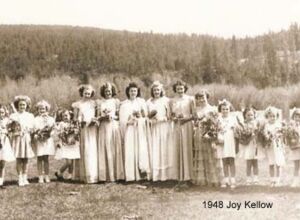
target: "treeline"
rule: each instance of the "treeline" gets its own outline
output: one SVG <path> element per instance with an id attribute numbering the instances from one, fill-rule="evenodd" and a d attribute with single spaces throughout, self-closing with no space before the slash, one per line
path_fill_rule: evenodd
<path id="1" fill-rule="evenodd" d="M 85 81 L 97 75 L 115 73 L 121 73 L 125 75 L 139 77 L 147 84 L 148 76 L 154 73 L 162 74 L 169 72 L 193 84 L 227 83 L 241 85 L 249 84 L 261 88 L 269 86 L 284 86 L 300 82 L 300 26 L 295 22 L 287 30 L 276 33 L 270 33 L 252 38 L 248 37 L 241 39 L 234 36 L 230 39 L 203 35 L 136 33 L 125 31 L 117 31 L 89 28 L 58 26 L 4 25 L 0 25 L 0 75 L 2 79 L 8 78 L 18 80 L 30 75 L 40 79 L 63 74 L 67 74 Z"/>

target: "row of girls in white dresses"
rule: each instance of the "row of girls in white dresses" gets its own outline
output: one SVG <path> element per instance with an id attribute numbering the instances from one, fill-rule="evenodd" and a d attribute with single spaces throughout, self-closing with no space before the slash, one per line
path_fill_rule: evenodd
<path id="1" fill-rule="evenodd" d="M 185 94 L 188 86 L 183 82 L 178 80 L 173 86 L 175 97 L 171 99 L 164 96 L 163 85 L 155 81 L 151 87 L 151 97 L 147 102 L 140 97 L 140 88 L 134 83 L 130 83 L 126 89 L 127 100 L 120 103 L 114 96 L 116 89 L 112 84 L 106 83 L 100 88 L 101 100 L 93 100 L 95 91 L 91 85 L 82 85 L 79 89 L 81 99 L 71 105 L 74 110 L 74 119 L 82 124 L 80 131 L 80 142 L 72 146 L 65 146 L 57 139 L 59 148 L 55 149 L 57 145 L 52 137 L 42 142 L 32 140 L 32 146 L 30 133 L 35 130 L 54 125 L 55 121 L 48 113 L 50 106 L 45 100 L 38 103 L 39 114 L 36 118 L 26 110 L 30 103 L 30 99 L 26 96 L 19 96 L 15 98 L 14 105 L 17 111 L 6 118 L 1 119 L 2 137 L 1 142 L 3 146 L 0 151 L 0 160 L 2 165 L 6 161 L 17 159 L 17 171 L 19 175 L 19 186 L 28 185 L 27 174 L 27 161 L 36 154 L 38 161 L 39 182 L 49 182 L 49 165 L 48 156 L 56 154 L 56 159 L 74 159 L 73 164 L 68 163 L 69 171 L 73 169 L 73 178 L 88 183 L 119 180 L 134 181 L 145 179 L 156 181 L 175 180 L 182 182 L 190 181 L 202 183 L 209 182 L 218 185 L 220 177 L 222 187 L 230 186 L 235 188 L 235 167 L 236 147 L 233 129 L 236 125 L 236 117 L 232 117 L 230 112 L 231 104 L 227 101 L 219 102 L 220 121 L 222 125 L 223 144 L 217 144 L 207 141 L 194 141 L 194 124 L 193 119 L 200 117 L 215 109 L 207 103 L 208 94 L 205 90 L 198 94 L 200 102 Z M 247 160 L 247 176 L 251 178 L 251 168 L 253 168 L 255 183 L 258 175 L 257 160 L 267 156 L 270 165 L 271 185 L 279 185 L 279 168 L 285 164 L 283 143 L 280 138 L 273 138 L 269 147 L 263 148 L 258 144 L 255 138 L 246 146 L 241 146 L 240 154 Z M 271 107 L 266 110 L 266 123 L 264 127 L 266 135 L 272 135 L 277 137 L 275 133 L 281 125 L 278 120 L 276 108 Z M 5 129 L 6 120 L 17 120 L 21 126 L 21 135 L 12 135 L 10 142 L 7 137 Z M 300 152 L 293 152 L 291 159 L 297 161 L 299 170 Z M 60 130 L 69 123 L 68 119 L 55 126 Z M 221 163 L 223 167 L 223 175 L 219 172 L 212 173 Z M 213 153 L 213 158 L 206 164 L 208 151 Z M 246 117 L 245 123 L 254 123 L 255 119 L 249 115 L 249 121 Z M 62 170 L 56 173 L 57 177 L 62 177 L 62 172 L 68 166 L 64 166 Z M 203 148 L 208 145 L 209 149 L 195 153 L 196 149 Z M 4 169 L 2 169 L 1 180 L 3 184 Z M 201 145 L 195 147 L 194 142 Z M 13 153 L 9 153 L 9 149 L 13 149 Z M 218 178 L 211 178 L 214 174 Z"/>

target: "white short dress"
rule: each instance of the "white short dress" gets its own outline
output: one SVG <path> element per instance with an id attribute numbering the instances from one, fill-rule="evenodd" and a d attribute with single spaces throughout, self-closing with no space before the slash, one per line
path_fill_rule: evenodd
<path id="1" fill-rule="evenodd" d="M 264 132 L 266 135 L 270 134 L 275 137 L 270 142 L 266 147 L 266 154 L 268 161 L 269 165 L 274 165 L 281 166 L 285 165 L 285 160 L 284 153 L 285 151 L 284 146 L 281 135 L 278 135 L 278 131 L 280 133 L 281 128 L 281 123 L 279 122 L 275 122 L 274 124 L 266 123 L 265 125 Z"/>
<path id="2" fill-rule="evenodd" d="M 35 154 L 34 154 L 31 143 L 31 135 L 30 135 L 33 130 L 34 124 L 34 115 L 28 112 L 24 112 L 20 113 L 21 112 L 17 112 L 10 115 L 10 119 L 19 123 L 21 128 L 21 131 L 13 134 L 11 140 L 11 144 L 16 158 L 24 159 L 33 158 Z"/>
<path id="3" fill-rule="evenodd" d="M 221 136 L 224 143 L 222 144 L 217 144 L 217 153 L 216 151 L 217 157 L 218 159 L 229 158 L 235 158 L 236 156 L 235 140 L 234 133 L 234 129 L 237 125 L 237 122 L 235 117 L 231 114 L 229 114 L 229 116 L 225 118 L 221 116 L 220 118 L 220 122 L 222 131 L 220 132 L 219 136 Z"/>
<path id="4" fill-rule="evenodd" d="M 77 141 L 73 144 L 68 144 L 64 142 L 63 142 L 61 138 L 59 138 L 59 134 L 61 134 L 66 128 L 67 130 L 70 125 L 70 122 L 65 122 L 63 121 L 58 123 L 55 129 L 55 142 L 56 146 L 59 145 L 59 147 L 57 147 L 55 155 L 55 159 L 59 160 L 64 159 L 80 159 L 80 154 L 79 141 Z"/>
<path id="5" fill-rule="evenodd" d="M 36 140 L 34 140 L 34 143 L 36 152 L 36 156 L 45 156 L 54 155 L 55 153 L 55 149 L 53 137 L 51 135 L 51 137 L 44 141 Z M 45 128 L 46 126 L 53 127 L 54 130 L 55 122 L 55 121 L 53 117 L 46 115 L 42 115 L 44 116 L 39 116 L 35 117 L 34 122 L 34 130 L 37 131 L 37 130 Z M 53 131 L 52 134 L 53 136 Z"/>
<path id="6" fill-rule="evenodd" d="M 7 117 L 0 120 L 0 161 L 3 161 L 10 162 L 15 160 L 15 158 L 11 145 L 10 141 L 7 135 L 8 135 L 6 127 L 9 121 L 9 120 Z"/>
<path id="7" fill-rule="evenodd" d="M 247 160 L 260 160 L 265 158 L 265 152 L 261 145 L 262 144 L 259 144 L 257 140 L 257 136 L 255 135 L 251 141 L 246 145 L 239 143 L 239 157 L 244 159 Z M 246 122 L 244 123 L 248 123 L 247 126 L 251 126 L 255 129 L 259 128 L 258 127 L 258 125 L 256 121 L 254 120 L 250 122 Z"/>

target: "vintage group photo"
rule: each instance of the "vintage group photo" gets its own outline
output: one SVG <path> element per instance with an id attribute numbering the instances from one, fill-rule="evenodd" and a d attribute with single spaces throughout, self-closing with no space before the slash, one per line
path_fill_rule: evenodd
<path id="1" fill-rule="evenodd" d="M 123 220 L 168 219 L 300 219 L 300 15 L 300 1 L 239 1 L 202 0 L 180 1 L 114 0 L 110 2 L 92 0 L 62 1 L 12 0 L 0 4 L 0 219 L 119 219 Z"/>

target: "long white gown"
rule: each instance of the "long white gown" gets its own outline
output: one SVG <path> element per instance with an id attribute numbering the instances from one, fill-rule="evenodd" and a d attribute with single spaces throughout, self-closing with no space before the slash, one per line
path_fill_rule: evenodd
<path id="1" fill-rule="evenodd" d="M 142 109 L 147 115 L 147 108 L 145 100 L 141 98 L 137 98 L 133 100 L 126 100 L 121 104 L 120 109 L 120 119 L 121 131 L 124 139 L 125 161 L 125 175 L 126 181 L 133 181 L 140 180 L 144 177 L 151 178 L 151 151 L 148 139 L 150 135 L 149 127 L 147 118 L 141 117 L 137 118 L 132 114 L 136 111 L 141 112 Z M 133 122 L 133 124 L 128 124 L 128 122 Z"/>
<path id="2" fill-rule="evenodd" d="M 190 121 L 181 125 L 180 122 L 173 123 L 173 136 L 175 143 L 175 148 L 177 152 L 178 176 L 179 181 L 188 181 L 192 179 L 193 154 L 193 123 Z M 193 112 L 193 97 L 186 95 L 182 97 L 176 97 L 171 100 L 171 112 L 177 116 L 181 115 L 185 118 L 191 117 Z"/>
<path id="3" fill-rule="evenodd" d="M 80 137 L 80 156 L 81 154 L 79 169 L 79 179 L 87 183 L 94 183 L 98 182 L 98 159 L 97 136 L 97 129 L 95 125 L 89 125 L 93 117 L 95 117 L 96 102 L 93 100 L 89 100 L 85 101 L 81 99 L 80 101 L 73 103 L 72 106 L 74 109 L 78 109 L 78 113 L 79 121 L 83 121 L 87 124 L 81 128 Z"/>
<path id="4" fill-rule="evenodd" d="M 175 158 L 177 153 L 174 148 L 174 142 L 172 139 L 172 127 L 171 123 L 168 119 L 170 115 L 170 107 L 169 98 L 165 97 L 161 97 L 157 99 L 152 98 L 147 101 L 148 112 L 155 111 L 157 112 L 153 119 L 151 119 L 151 138 L 150 142 L 152 150 L 152 169 L 153 181 L 163 181 L 178 178 L 177 166 Z"/>
<path id="5" fill-rule="evenodd" d="M 118 120 L 116 115 L 119 110 L 120 103 L 118 99 L 112 98 L 110 99 L 105 99 L 97 101 L 97 106 L 98 116 L 104 116 L 109 115 L 112 119 L 109 121 L 101 121 L 100 126 L 98 130 L 98 149 L 99 173 L 99 181 L 112 181 L 121 180 L 125 178 L 124 168 L 123 153 L 121 139 L 121 134 Z"/>

